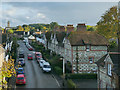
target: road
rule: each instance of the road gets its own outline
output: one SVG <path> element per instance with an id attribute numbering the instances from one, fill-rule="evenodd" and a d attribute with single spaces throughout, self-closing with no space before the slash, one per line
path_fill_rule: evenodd
<path id="1" fill-rule="evenodd" d="M 50 73 L 43 73 L 40 67 L 39 68 L 39 64 L 36 62 L 35 57 L 35 51 L 29 51 L 25 45 L 22 41 L 18 41 L 19 46 L 20 44 L 19 49 L 23 50 L 25 54 L 25 59 L 24 57 L 25 61 L 25 65 L 24 67 L 26 79 L 26 85 L 17 85 L 16 88 L 59 88 L 59 87 L 56 81 Z M 33 58 L 33 60 L 29 60 L 27 59 L 27 55 L 28 53 L 33 55 L 34 60 Z"/>

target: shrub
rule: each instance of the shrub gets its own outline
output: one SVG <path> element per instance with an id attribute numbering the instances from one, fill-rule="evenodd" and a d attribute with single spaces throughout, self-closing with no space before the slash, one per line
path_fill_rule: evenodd
<path id="1" fill-rule="evenodd" d="M 68 79 L 67 82 L 67 87 L 70 88 L 76 88 L 76 84 L 70 79 Z"/>
<path id="2" fill-rule="evenodd" d="M 61 75 L 62 75 L 62 69 L 60 67 L 56 66 L 55 68 L 54 66 L 54 70 L 56 74 Z"/>
<path id="3" fill-rule="evenodd" d="M 97 79 L 97 74 L 88 73 L 90 74 L 86 73 L 81 73 L 83 74 L 68 74 L 68 78 L 71 79 Z"/>

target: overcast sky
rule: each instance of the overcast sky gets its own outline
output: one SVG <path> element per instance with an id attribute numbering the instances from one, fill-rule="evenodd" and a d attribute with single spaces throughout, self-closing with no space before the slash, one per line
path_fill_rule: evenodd
<path id="1" fill-rule="evenodd" d="M 79 23 L 86 23 L 88 25 L 96 25 L 96 23 L 100 20 L 101 16 L 105 13 L 105 11 L 109 9 L 109 8 L 118 4 L 117 2 L 3 2 L 2 5 L 2 17 L 1 16 L 0 19 L 2 18 L 2 23 L 2 27 L 5 27 L 8 20 L 10 21 L 12 27 L 14 26 L 26 24 L 37 23 L 44 23 L 57 22 L 61 25 L 73 24 L 75 26 Z"/>

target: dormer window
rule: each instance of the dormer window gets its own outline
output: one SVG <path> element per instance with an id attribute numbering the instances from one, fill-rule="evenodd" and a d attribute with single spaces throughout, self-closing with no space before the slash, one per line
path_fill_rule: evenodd
<path id="1" fill-rule="evenodd" d="M 111 72 L 111 64 L 108 64 L 108 75 L 112 76 L 110 75 L 112 75 Z"/>
<path id="2" fill-rule="evenodd" d="M 90 45 L 87 45 L 86 47 L 86 51 L 90 51 Z"/>

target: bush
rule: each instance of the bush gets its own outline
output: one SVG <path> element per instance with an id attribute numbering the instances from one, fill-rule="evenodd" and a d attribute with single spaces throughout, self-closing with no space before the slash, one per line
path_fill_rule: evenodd
<path id="1" fill-rule="evenodd" d="M 67 81 L 67 87 L 70 88 L 76 88 L 76 84 L 70 79 L 68 80 Z"/>
<path id="2" fill-rule="evenodd" d="M 85 73 L 81 73 L 83 74 L 69 74 L 67 75 L 69 79 L 97 79 L 97 74 L 95 74 L 89 73 L 91 74 Z"/>
<path id="3" fill-rule="evenodd" d="M 62 69 L 60 67 L 56 66 L 55 68 L 54 66 L 54 70 L 56 74 L 61 75 L 62 75 Z"/>

